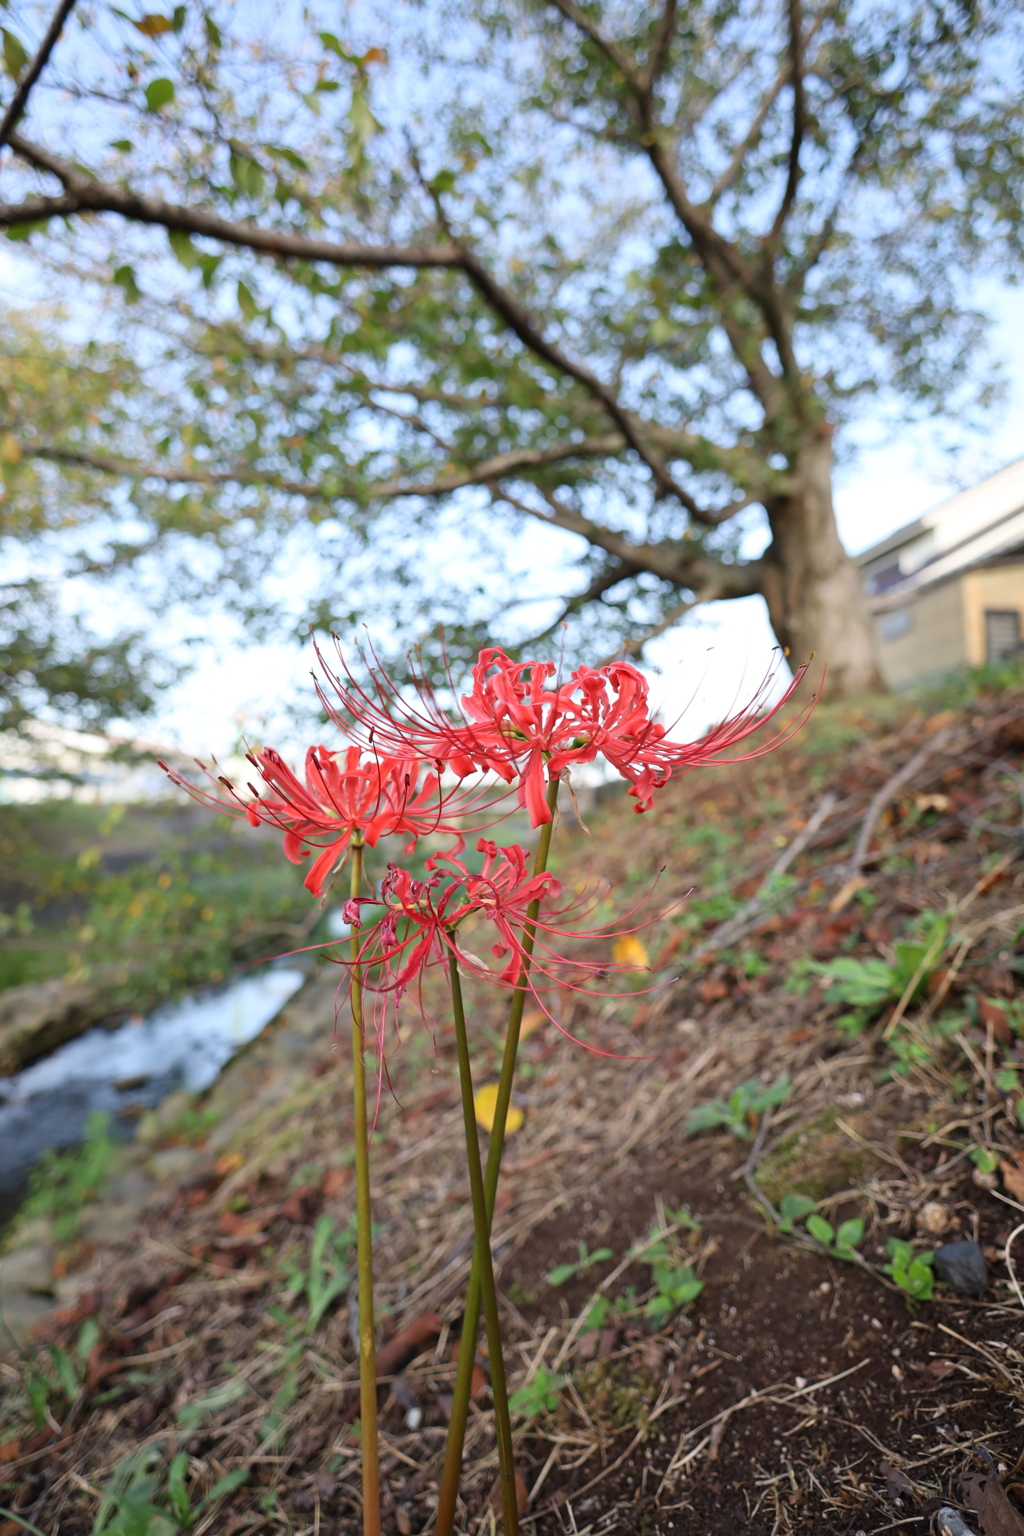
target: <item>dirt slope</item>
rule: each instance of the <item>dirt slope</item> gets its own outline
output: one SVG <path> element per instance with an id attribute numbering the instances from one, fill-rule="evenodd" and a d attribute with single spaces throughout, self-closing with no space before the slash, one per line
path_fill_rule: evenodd
<path id="1" fill-rule="evenodd" d="M 647 936 L 657 989 L 615 1002 L 558 997 L 555 1017 L 594 1050 L 581 1052 L 539 1017 L 523 1048 L 518 1098 L 526 1123 L 510 1143 L 495 1227 L 514 1386 L 530 1388 L 517 1439 L 534 1531 L 685 1533 L 927 1530 L 939 1502 L 961 1503 L 973 1531 L 1013 1531 L 992 1487 L 969 1479 L 986 1449 L 1011 1485 L 1022 1449 L 1024 1310 L 1004 1253 L 1024 1208 L 1024 1140 L 1019 1129 L 1018 932 L 1024 927 L 1022 797 L 1024 696 L 1002 689 L 931 711 L 888 700 L 870 712 L 822 711 L 800 739 L 769 758 L 670 785 L 653 814 L 636 818 L 617 794 L 584 812 L 592 836 L 561 825 L 558 870 L 568 886 L 599 869 L 627 904 L 658 878 L 656 908 L 691 890 L 685 906 Z M 0 1500 L 60 1536 L 92 1531 L 100 1493 L 128 1480 L 125 1458 L 149 1447 L 152 1507 L 169 1511 L 168 1467 L 184 1448 L 192 1507 L 228 1473 L 248 1478 L 204 1508 L 193 1530 L 353 1533 L 359 1528 L 355 1371 L 344 1274 L 352 1204 L 347 1070 L 324 1029 L 323 1054 L 297 1086 L 208 1134 L 183 1185 L 163 1191 L 119 1249 L 70 1248 L 58 1261 L 88 1287 L 49 1330 L 82 1380 L 61 1388 L 51 1353 L 10 1368 L 0 1430 Z M 406 1535 L 430 1526 L 471 1237 L 451 1039 L 438 998 L 433 1035 L 411 1014 L 391 1052 L 395 1096 L 382 1098 L 374 1157 L 377 1260 L 386 1338 L 382 1387 L 388 1529 Z M 931 1300 L 913 1300 L 883 1272 L 893 1236 L 925 1255 L 948 1240 L 978 1241 L 988 1264 L 988 1287 L 975 1298 L 939 1286 Z M 815 963 L 883 961 L 899 976 L 897 946 L 940 933 L 926 966 L 874 1010 L 834 999 Z M 483 1355 L 465 1471 L 466 1531 L 486 1530 L 496 1460 Z M 768 1213 L 800 1193 L 832 1224 L 861 1219 L 853 1259 L 827 1255 L 800 1218 L 788 1235 Z M 785 1077 L 772 1106 L 734 1100 L 731 1126 L 688 1135 L 693 1111 L 755 1079 L 762 1090 Z M 473 1001 L 479 1081 L 495 1071 L 501 1014 L 483 995 Z M 657 1316 L 658 1263 L 704 1288 Z M 579 1261 L 609 1248 L 611 1253 L 554 1287 L 553 1267 Z M 316 1224 L 332 1219 L 320 1267 L 310 1267 Z M 336 1293 L 310 1328 L 310 1306 L 334 1278 Z M 52 1384 L 32 1398 L 32 1370 Z M 589 1311 L 602 1284 L 608 1313 Z"/>

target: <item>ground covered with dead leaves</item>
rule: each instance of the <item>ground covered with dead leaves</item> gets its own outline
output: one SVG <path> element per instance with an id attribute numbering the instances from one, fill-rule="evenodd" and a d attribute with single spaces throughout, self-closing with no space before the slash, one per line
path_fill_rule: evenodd
<path id="1" fill-rule="evenodd" d="M 557 836 L 559 874 L 569 884 L 599 870 L 628 905 L 658 877 L 657 908 L 692 893 L 648 938 L 655 990 L 616 1000 L 555 999 L 557 1020 L 595 1051 L 580 1050 L 536 1013 L 522 1050 L 517 1099 L 526 1119 L 509 1143 L 494 1232 L 517 1417 L 525 1529 L 534 1533 L 925 1532 L 951 1503 L 982 1536 L 1024 1534 L 1014 1483 L 1024 1459 L 1024 1302 L 1012 1264 L 1024 1221 L 1023 1017 L 1018 999 L 1024 952 L 1024 693 L 980 688 L 941 709 L 888 699 L 867 711 L 822 709 L 801 738 L 770 758 L 670 785 L 652 814 L 638 819 L 617 792 L 584 811 L 590 837 L 563 821 Z M 158 1206 L 119 1251 L 67 1253 L 85 1288 L 21 1362 L 5 1365 L 0 1430 L 0 1536 L 34 1528 L 50 1535 L 265 1531 L 337 1536 L 360 1529 L 356 1371 L 349 1300 L 352 1199 L 347 1071 L 329 1041 L 297 1092 L 263 1109 Z M 452 1039 L 440 1013 L 433 1036 L 411 1013 L 390 1055 L 395 1094 L 383 1098 L 373 1150 L 386 1529 L 406 1536 L 431 1528 L 472 1234 Z M 485 1352 L 480 1353 L 465 1463 L 463 1530 L 491 1532 L 496 1461 Z M 988 1284 L 975 1296 L 938 1284 L 929 1300 L 908 1293 L 907 1265 L 945 1243 L 979 1243 Z M 837 960 L 882 961 L 891 973 L 886 997 L 867 1004 L 836 997 Z M 474 999 L 478 1081 L 494 1080 L 502 1017 L 484 996 Z M 335 980 L 328 971 L 292 1006 L 320 1006 Z M 909 1244 L 897 1285 L 890 1239 Z M 810 1202 L 834 1238 L 807 1228 Z"/>

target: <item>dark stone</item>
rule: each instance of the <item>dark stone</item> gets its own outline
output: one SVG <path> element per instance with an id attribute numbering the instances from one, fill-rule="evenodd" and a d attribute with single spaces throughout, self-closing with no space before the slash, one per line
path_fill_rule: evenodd
<path id="1" fill-rule="evenodd" d="M 985 1259 L 979 1244 L 966 1239 L 941 1246 L 934 1253 L 934 1271 L 937 1278 L 959 1293 L 974 1296 L 980 1295 L 988 1285 L 988 1273 Z"/>

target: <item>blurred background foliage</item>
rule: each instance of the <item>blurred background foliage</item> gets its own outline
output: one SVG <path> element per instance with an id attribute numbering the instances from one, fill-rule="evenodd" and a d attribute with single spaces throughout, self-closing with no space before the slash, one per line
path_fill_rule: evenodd
<path id="1" fill-rule="evenodd" d="M 282 857 L 279 838 L 197 808 L 175 805 L 97 807 L 66 800 L 33 805 L 0 805 L 0 988 L 64 976 L 95 981 L 111 1011 L 144 1008 L 195 986 L 222 981 L 239 963 L 263 959 L 325 936 L 322 911 L 302 886 L 303 871 Z"/>

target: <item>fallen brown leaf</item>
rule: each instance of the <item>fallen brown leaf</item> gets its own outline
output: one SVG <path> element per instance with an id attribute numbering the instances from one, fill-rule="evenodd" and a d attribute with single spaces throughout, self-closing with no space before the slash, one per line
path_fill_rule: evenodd
<path id="1" fill-rule="evenodd" d="M 515 1474 L 515 1484 L 518 1515 L 524 1516 L 528 1513 L 529 1505 L 529 1493 L 524 1479 L 518 1470 Z M 500 1515 L 501 1509 L 501 1495 L 500 1480 L 496 1480 L 492 1487 L 490 1494 L 490 1504 L 496 1515 Z"/>
<path id="2" fill-rule="evenodd" d="M 270 1214 L 266 1211 L 239 1213 L 226 1209 L 219 1213 L 217 1221 L 217 1230 L 221 1235 L 234 1238 L 246 1238 L 262 1232 Z"/>
<path id="3" fill-rule="evenodd" d="M 965 1473 L 961 1479 L 960 1486 L 964 1500 L 977 1515 L 982 1527 L 983 1536 L 1024 1536 L 1024 1519 L 1009 1501 L 1000 1483 L 992 1457 L 986 1449 L 979 1447 L 978 1454 L 984 1461 L 988 1469 L 985 1473 Z"/>
<path id="4" fill-rule="evenodd" d="M 321 1192 L 327 1198 L 333 1198 L 349 1182 L 352 1176 L 351 1168 L 331 1168 L 326 1172 L 321 1185 Z"/>
<path id="5" fill-rule="evenodd" d="M 1024 1201 L 1024 1152 L 1019 1151 L 1001 1159 L 1000 1166 L 1004 1184 L 1009 1193 L 1019 1200 Z"/>
<path id="6" fill-rule="evenodd" d="M 431 1311 L 420 1315 L 393 1336 L 377 1353 L 377 1376 L 394 1376 L 429 1343 L 439 1337 L 443 1324 L 440 1315 Z"/>

